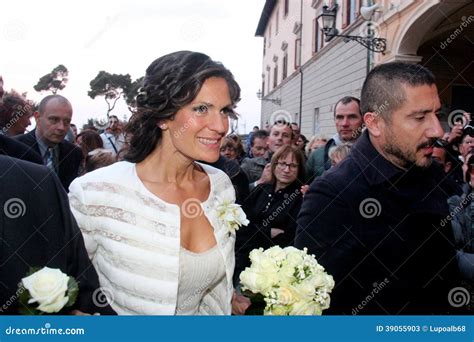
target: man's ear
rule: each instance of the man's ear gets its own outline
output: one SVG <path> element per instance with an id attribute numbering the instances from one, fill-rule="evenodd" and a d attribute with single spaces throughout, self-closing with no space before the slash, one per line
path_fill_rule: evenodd
<path id="1" fill-rule="evenodd" d="M 36 122 L 38 122 L 40 115 L 41 114 L 37 111 L 36 110 L 33 114 L 34 117 Z"/>
<path id="2" fill-rule="evenodd" d="M 376 137 L 380 136 L 382 130 L 383 120 L 380 116 L 379 114 L 372 112 L 368 112 L 364 114 L 363 119 L 365 125 L 371 134 L 371 135 Z"/>

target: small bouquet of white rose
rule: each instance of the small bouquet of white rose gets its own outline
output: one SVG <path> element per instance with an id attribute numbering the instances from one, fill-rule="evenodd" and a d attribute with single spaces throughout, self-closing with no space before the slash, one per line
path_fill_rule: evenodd
<path id="1" fill-rule="evenodd" d="M 330 294 L 334 286 L 334 281 L 331 275 L 327 274 L 324 269 L 317 261 L 313 255 L 308 255 L 306 247 L 303 251 L 293 247 L 287 247 L 283 249 L 279 246 L 275 246 L 264 251 L 263 248 L 252 250 L 250 254 L 251 266 L 246 268 L 240 275 L 241 284 L 244 295 L 248 295 L 252 301 L 252 306 L 259 299 L 263 299 L 264 303 L 262 307 L 264 315 L 321 315 L 323 310 L 329 308 L 330 300 Z"/>
<path id="2" fill-rule="evenodd" d="M 61 270 L 45 267 L 41 269 L 37 268 L 32 268 L 26 277 L 21 280 L 19 289 L 20 295 L 19 299 L 21 306 L 19 310 L 21 314 L 30 315 L 37 315 L 57 313 L 61 311 L 64 307 L 69 307 L 73 305 L 76 300 L 79 291 L 78 284 L 75 279 L 64 274 Z"/>

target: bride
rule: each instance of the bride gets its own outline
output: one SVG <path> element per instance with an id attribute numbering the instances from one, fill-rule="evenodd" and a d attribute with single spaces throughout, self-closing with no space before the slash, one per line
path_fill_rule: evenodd
<path id="1" fill-rule="evenodd" d="M 228 177 L 221 171 L 196 161 L 214 162 L 218 159 L 221 141 L 227 132 L 230 118 L 235 116 L 234 108 L 240 97 L 240 89 L 233 76 L 224 66 L 201 53 L 182 51 L 159 57 L 148 67 L 141 91 L 137 97 L 137 111 L 132 117 L 128 126 L 131 141 L 125 160 L 85 175 L 72 183 L 69 194 L 72 210 L 83 234 L 89 255 L 98 273 L 101 286 L 113 308 L 119 314 L 170 315 L 230 315 L 233 292 L 232 281 L 234 262 L 235 228 L 246 223 L 245 214 L 234 204 L 235 198 L 234 189 Z"/>

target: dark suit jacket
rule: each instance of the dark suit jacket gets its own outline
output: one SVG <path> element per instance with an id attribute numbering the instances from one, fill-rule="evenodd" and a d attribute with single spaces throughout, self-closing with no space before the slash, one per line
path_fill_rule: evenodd
<path id="1" fill-rule="evenodd" d="M 58 168 L 58 176 L 64 188 L 68 191 L 69 185 L 78 175 L 79 167 L 83 158 L 82 152 L 80 148 L 64 140 L 59 145 Z M 36 153 L 41 156 L 38 144 L 36 140 L 35 131 L 34 130 L 26 134 L 17 136 L 14 138 L 32 148 L 33 148 Z"/>
<path id="2" fill-rule="evenodd" d="M 0 217 L 0 314 L 16 314 L 19 305 L 15 293 L 22 278 L 26 276 L 31 267 L 41 267 L 59 268 L 63 272 L 75 278 L 79 284 L 79 295 L 73 308 L 90 313 L 100 312 L 101 314 L 114 313 L 110 307 L 97 307 L 93 298 L 93 294 L 99 287 L 98 276 L 87 255 L 82 235 L 70 210 L 67 196 L 56 176 L 43 166 L 5 156 L 0 156 L 0 206 L 2 210 Z"/>
<path id="3" fill-rule="evenodd" d="M 39 164 L 43 164 L 42 158 L 31 148 L 24 144 L 16 140 L 0 134 L 0 154 L 8 155 L 15 158 L 24 160 Z"/>

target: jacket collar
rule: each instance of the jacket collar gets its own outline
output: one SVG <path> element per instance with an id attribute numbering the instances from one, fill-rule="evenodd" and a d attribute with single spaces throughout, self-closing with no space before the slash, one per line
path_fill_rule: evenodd
<path id="1" fill-rule="evenodd" d="M 371 143 L 367 128 L 361 135 L 352 149 L 351 156 L 360 169 L 362 174 L 370 185 L 375 185 L 383 183 L 391 179 L 403 177 L 408 172 L 397 167 L 380 154 Z"/>

